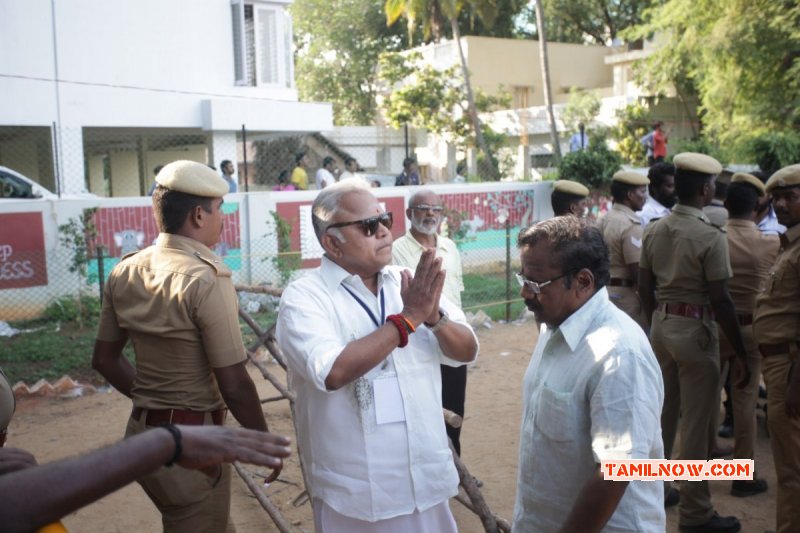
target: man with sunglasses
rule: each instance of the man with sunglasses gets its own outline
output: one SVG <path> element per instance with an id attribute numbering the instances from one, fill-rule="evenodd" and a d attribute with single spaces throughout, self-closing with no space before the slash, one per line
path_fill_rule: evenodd
<path id="1" fill-rule="evenodd" d="M 332 185 L 319 193 L 312 206 L 312 224 L 324 252 L 320 266 L 290 284 L 282 294 L 276 334 L 287 360 L 290 388 L 296 395 L 298 449 L 305 464 L 317 532 L 362 532 L 411 531 L 425 533 L 453 532 L 457 529 L 447 501 L 457 493 L 459 481 L 447 440 L 441 402 L 440 362 L 458 366 L 475 360 L 478 343 L 461 310 L 441 295 L 446 275 L 432 249 L 424 251 L 415 272 L 392 265 L 392 219 L 363 181 L 352 179 Z"/>
<path id="2" fill-rule="evenodd" d="M 572 215 L 548 219 L 522 231 L 518 238 L 522 271 L 516 275 L 521 287 L 520 295 L 542 325 L 524 380 L 517 492 L 512 531 L 529 532 L 572 531 L 664 531 L 663 484 L 659 481 L 638 481 L 628 482 L 605 480 L 601 468 L 602 461 L 624 459 L 663 459 L 660 431 L 660 414 L 664 390 L 657 362 L 643 330 L 626 314 L 610 302 L 606 287 L 610 278 L 608 249 L 599 230 Z"/>
<path id="3" fill-rule="evenodd" d="M 442 266 L 446 273 L 443 294 L 460 308 L 461 304 L 461 293 L 464 289 L 460 254 L 454 242 L 445 236 L 438 235 L 439 227 L 444 209 L 441 198 L 431 190 L 420 190 L 409 199 L 406 215 L 412 225 L 407 233 L 395 241 L 392 249 L 393 263 L 411 269 L 415 269 L 424 250 L 433 248 L 437 257 L 442 258 Z M 457 414 L 463 418 L 464 414 L 467 377 L 467 365 L 456 367 L 447 365 L 441 365 L 443 407 Z M 461 454 L 460 439 L 461 429 L 446 425 L 447 433 L 457 454 Z"/>

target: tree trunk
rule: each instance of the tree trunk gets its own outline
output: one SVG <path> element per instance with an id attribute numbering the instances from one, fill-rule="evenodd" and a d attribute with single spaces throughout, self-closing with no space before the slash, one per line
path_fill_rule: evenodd
<path id="1" fill-rule="evenodd" d="M 485 171 L 489 172 L 492 180 L 498 180 L 497 170 L 494 165 L 483 135 L 481 123 L 477 112 L 465 57 L 460 37 L 460 31 L 456 17 L 454 15 L 450 17 L 451 27 L 454 39 L 457 44 L 465 86 L 467 94 L 468 108 L 468 113 L 475 133 L 477 146 L 484 155 L 484 163 L 483 167 Z M 455 9 L 454 0 L 450 0 L 453 2 L 453 13 L 456 13 Z"/>
<path id="2" fill-rule="evenodd" d="M 543 8 L 542 4 L 543 0 L 535 0 L 535 8 L 536 20 L 540 51 L 540 59 L 542 71 L 544 98 L 554 155 L 555 155 L 555 164 L 558 165 L 561 159 L 561 152 L 552 103 L 548 56 L 544 22 Z"/>

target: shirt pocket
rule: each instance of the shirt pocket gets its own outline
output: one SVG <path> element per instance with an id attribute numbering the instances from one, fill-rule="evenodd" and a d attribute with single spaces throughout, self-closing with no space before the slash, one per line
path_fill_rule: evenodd
<path id="1" fill-rule="evenodd" d="M 569 442 L 575 439 L 575 421 L 574 400 L 571 392 L 557 392 L 543 385 L 539 398 L 539 406 L 536 413 L 535 426 L 547 438 L 556 442 Z"/>

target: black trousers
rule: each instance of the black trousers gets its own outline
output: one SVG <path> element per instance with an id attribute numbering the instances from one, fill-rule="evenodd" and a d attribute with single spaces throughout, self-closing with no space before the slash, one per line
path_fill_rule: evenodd
<path id="1" fill-rule="evenodd" d="M 442 401 L 443 407 L 455 413 L 463 418 L 465 410 L 465 395 L 467 379 L 467 365 L 456 367 L 441 365 L 442 395 Z M 446 431 L 448 436 L 452 442 L 456 453 L 460 456 L 461 452 L 460 443 L 460 438 L 461 428 L 456 428 L 446 425 Z"/>

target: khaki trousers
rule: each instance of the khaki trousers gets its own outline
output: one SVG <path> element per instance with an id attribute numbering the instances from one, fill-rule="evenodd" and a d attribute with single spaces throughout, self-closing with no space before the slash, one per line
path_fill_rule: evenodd
<path id="1" fill-rule="evenodd" d="M 148 496 L 162 514 L 163 532 L 168 533 L 235 533 L 233 522 L 229 520 L 231 469 L 229 463 L 221 466 L 218 476 L 211 477 L 198 470 L 189 470 L 176 465 L 160 468 L 156 471 L 138 480 Z M 139 420 L 129 418 L 125 434 L 126 438 L 152 428 L 145 425 L 145 417 L 144 413 Z M 209 413 L 207 423 L 211 424 Z"/>
<path id="2" fill-rule="evenodd" d="M 615 287 L 608 286 L 609 300 L 627 314 L 641 326 L 644 331 L 647 331 L 647 327 L 639 296 L 637 292 L 632 287 L 614 286 Z"/>
<path id="3" fill-rule="evenodd" d="M 743 389 L 737 388 L 735 382 L 731 383 L 732 404 L 734 423 L 734 459 L 754 459 L 754 453 L 757 430 L 756 425 L 756 410 L 758 395 L 758 391 L 761 375 L 762 357 L 759 352 L 753 333 L 752 325 L 742 325 L 741 330 L 747 354 L 747 359 L 751 372 L 750 380 Z M 721 365 L 728 365 L 729 371 L 732 371 L 735 354 L 730 343 L 723 333 L 720 337 L 720 355 Z"/>
<path id="4" fill-rule="evenodd" d="M 778 533 L 797 533 L 800 529 L 800 419 L 790 419 L 786 414 L 785 403 L 789 374 L 792 364 L 790 356 L 787 354 L 764 357 L 762 368 L 767 389 L 768 423 L 770 434 L 770 441 L 778 482 L 776 506 L 776 524 Z"/>
<path id="5" fill-rule="evenodd" d="M 672 459 L 675 438 L 680 422 L 680 460 L 708 460 L 714 440 L 720 399 L 719 390 L 720 371 L 719 366 L 718 337 L 716 324 L 708 318 L 701 320 L 672 315 L 656 310 L 652 315 L 651 344 L 660 364 L 664 381 L 665 397 L 661 421 L 665 455 L 666 459 Z M 688 526 L 701 525 L 711 519 L 714 513 L 707 481 L 681 481 L 679 515 L 681 525 Z"/>

